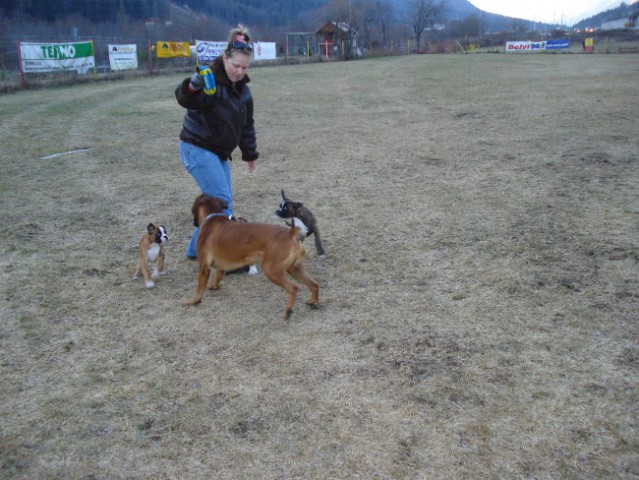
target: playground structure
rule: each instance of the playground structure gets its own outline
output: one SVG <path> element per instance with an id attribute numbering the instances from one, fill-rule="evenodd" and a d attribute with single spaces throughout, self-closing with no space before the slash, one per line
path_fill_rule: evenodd
<path id="1" fill-rule="evenodd" d="M 328 22 L 314 32 L 291 32 L 286 34 L 286 40 L 285 51 L 279 52 L 287 57 L 303 56 L 308 58 L 315 57 L 322 59 L 328 59 L 332 57 L 338 57 L 342 58 L 359 56 L 356 31 L 347 24 L 340 22 Z"/>
<path id="2" fill-rule="evenodd" d="M 303 56 L 309 58 L 318 54 L 317 37 L 315 32 L 291 32 L 286 34 L 286 38 L 285 51 L 283 52 L 287 57 Z"/>

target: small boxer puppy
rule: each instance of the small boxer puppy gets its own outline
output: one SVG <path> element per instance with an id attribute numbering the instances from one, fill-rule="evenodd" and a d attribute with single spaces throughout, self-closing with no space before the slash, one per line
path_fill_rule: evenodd
<path id="1" fill-rule="evenodd" d="M 285 222 L 290 226 L 297 226 L 301 228 L 304 238 L 312 234 L 315 234 L 315 244 L 318 255 L 323 258 L 325 257 L 325 252 L 322 246 L 319 230 L 314 216 L 311 211 L 300 202 L 293 202 L 285 196 L 284 190 L 281 191 L 283 200 L 275 213 L 281 218 L 286 219 L 293 218 L 292 223 Z"/>
<path id="2" fill-rule="evenodd" d="M 147 233 L 143 235 L 139 242 L 138 254 L 138 267 L 133 279 L 138 279 L 141 273 L 144 277 L 147 289 L 155 286 L 153 279 L 166 274 L 164 263 L 165 258 L 164 245 L 168 240 L 168 236 L 163 225 L 156 226 L 151 222 L 147 227 Z M 154 264 L 152 274 L 149 269 L 149 263 Z"/>
<path id="3" fill-rule="evenodd" d="M 303 264 L 306 252 L 300 238 L 300 229 L 260 223 L 241 223 L 230 220 L 224 212 L 228 205 L 224 200 L 202 194 L 196 198 L 192 207 L 194 224 L 200 228 L 196 246 L 198 254 L 199 270 L 196 294 L 187 304 L 192 305 L 200 303 L 211 272 L 211 268 L 216 267 L 215 275 L 208 288 L 216 291 L 225 272 L 260 262 L 264 273 L 270 281 L 283 288 L 288 294 L 288 301 L 285 308 L 285 319 L 290 316 L 296 300 L 298 286 L 289 279 L 288 274 L 309 288 L 311 293 L 310 306 L 316 307 L 319 300 L 319 284 L 306 273 Z"/>

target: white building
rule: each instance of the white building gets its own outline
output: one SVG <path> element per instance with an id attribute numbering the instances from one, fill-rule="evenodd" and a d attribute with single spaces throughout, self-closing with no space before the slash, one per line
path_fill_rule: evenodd
<path id="1" fill-rule="evenodd" d="M 600 29 L 603 30 L 610 30 L 623 29 L 628 27 L 629 22 L 627 18 L 623 19 L 622 19 L 605 22 L 602 22 Z"/>

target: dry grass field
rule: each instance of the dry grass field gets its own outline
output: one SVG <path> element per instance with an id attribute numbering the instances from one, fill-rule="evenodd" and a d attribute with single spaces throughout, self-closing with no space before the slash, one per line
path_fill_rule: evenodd
<path id="1" fill-rule="evenodd" d="M 634 55 L 446 55 L 400 57 L 355 62 L 251 69 L 261 159 L 252 175 L 239 160 L 233 166 L 236 213 L 254 221 L 284 224 L 274 216 L 282 188 L 316 212 L 328 257 L 320 260 L 309 238 L 307 269 L 321 284 L 319 311 L 304 305 L 309 293 L 302 288 L 292 318 L 281 318 L 286 294 L 263 276 L 231 275 L 196 308 L 182 305 L 195 291 L 197 265 L 183 256 L 193 226 L 189 210 L 198 190 L 176 154 L 183 112 L 172 95 L 181 75 L 20 92 L 0 97 L 0 478 L 25 479 L 639 479 L 639 138 L 638 133 L 639 65 Z M 150 291 L 134 280 L 137 241 L 150 221 L 168 226 L 167 272 Z"/>

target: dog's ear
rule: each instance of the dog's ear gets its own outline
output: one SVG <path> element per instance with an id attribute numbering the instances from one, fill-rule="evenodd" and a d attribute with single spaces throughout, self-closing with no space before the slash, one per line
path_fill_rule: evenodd
<path id="1" fill-rule="evenodd" d="M 153 235 L 156 229 L 155 225 L 152 223 L 150 223 L 147 227 L 147 232 L 149 235 Z"/>
<path id="2" fill-rule="evenodd" d="M 195 227 L 199 227 L 198 220 L 198 209 L 199 203 L 198 205 L 199 196 L 194 203 L 192 207 L 191 211 L 193 218 L 193 224 Z"/>
<path id="3" fill-rule="evenodd" d="M 288 200 L 283 189 L 281 191 L 282 197 L 284 201 L 288 201 Z"/>

